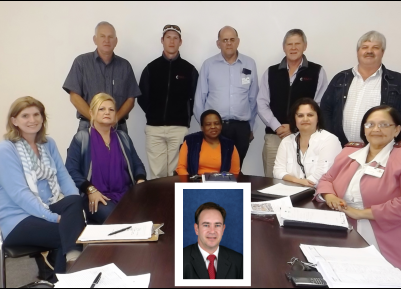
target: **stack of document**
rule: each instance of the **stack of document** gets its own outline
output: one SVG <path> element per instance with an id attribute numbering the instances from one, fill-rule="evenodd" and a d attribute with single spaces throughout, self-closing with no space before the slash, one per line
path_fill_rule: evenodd
<path id="1" fill-rule="evenodd" d="M 299 246 L 309 262 L 317 264 L 317 268 L 330 288 L 382 288 L 386 287 L 401 288 L 401 271 L 390 264 L 377 250 L 373 245 L 365 248 L 342 248 L 306 245 L 302 244 Z"/>
<path id="2" fill-rule="evenodd" d="M 312 189 L 308 187 L 304 187 L 290 186 L 279 183 L 279 184 L 274 185 L 258 191 L 269 195 L 282 196 L 291 196 L 300 192 L 310 189 Z"/>
<path id="3" fill-rule="evenodd" d="M 286 198 L 282 198 L 270 201 L 256 202 L 251 202 L 251 213 L 254 214 L 279 214 L 280 212 L 281 207 L 292 207 L 292 203 L 290 197 L 284 197 Z"/>
<path id="4" fill-rule="evenodd" d="M 345 231 L 349 229 L 349 225 L 345 213 L 336 211 L 323 210 L 313 209 L 300 208 L 288 207 L 281 207 L 280 219 L 279 220 L 281 226 L 289 226 L 304 227 L 324 229 L 343 230 Z"/>
<path id="5" fill-rule="evenodd" d="M 220 173 L 216 172 L 217 173 L 204 173 L 202 176 L 202 181 L 203 183 L 208 182 L 237 182 L 237 181 L 234 175 L 231 173 L 224 172 Z"/>
<path id="6" fill-rule="evenodd" d="M 99 273 L 102 273 L 99 281 L 95 288 L 148 288 L 150 280 L 150 273 L 148 274 L 133 276 L 127 276 L 113 263 L 100 267 L 93 268 L 73 273 L 67 274 L 56 274 L 59 281 L 55 284 L 55 288 L 90 288 L 95 280 Z"/>
<path id="7" fill-rule="evenodd" d="M 147 222 L 140 223 L 134 224 L 124 224 L 102 225 L 88 225 L 78 239 L 78 241 L 82 242 L 95 241 L 102 241 L 125 240 L 145 240 L 151 238 L 153 231 L 153 224 L 152 220 Z M 111 233 L 115 233 L 111 235 Z"/>

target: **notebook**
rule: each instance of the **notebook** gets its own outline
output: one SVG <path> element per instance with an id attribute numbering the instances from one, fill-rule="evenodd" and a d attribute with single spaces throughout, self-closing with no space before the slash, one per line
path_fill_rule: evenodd
<path id="1" fill-rule="evenodd" d="M 346 215 L 342 212 L 325 210 L 311 209 L 291 207 L 281 207 L 280 216 L 279 222 L 281 226 L 290 227 L 300 227 L 321 229 L 338 230 L 346 231 L 353 228 L 349 226 L 348 221 Z"/>

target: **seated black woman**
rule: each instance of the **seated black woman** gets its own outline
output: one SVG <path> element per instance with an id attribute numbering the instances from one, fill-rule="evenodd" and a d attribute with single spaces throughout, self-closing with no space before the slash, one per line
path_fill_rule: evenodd
<path id="1" fill-rule="evenodd" d="M 143 182 L 146 178 L 146 172 L 143 164 L 137 154 L 131 139 L 125 132 L 114 129 L 116 122 L 116 116 L 115 101 L 110 95 L 103 93 L 99 93 L 92 100 L 90 105 L 91 129 L 79 131 L 74 137 L 68 150 L 66 165 L 67 169 L 76 185 L 80 190 L 83 196 L 84 206 L 88 219 L 97 223 L 102 224 L 107 218 L 128 189 L 134 184 Z"/>
<path id="2" fill-rule="evenodd" d="M 214 110 L 208 110 L 203 112 L 200 118 L 201 128 L 202 131 L 191 134 L 186 136 L 180 150 L 178 165 L 176 171 L 178 175 L 200 175 L 205 173 L 218 172 L 229 172 L 235 174 L 239 174 L 240 170 L 240 161 L 238 152 L 233 141 L 220 135 L 222 128 L 222 119 L 218 112 Z"/>

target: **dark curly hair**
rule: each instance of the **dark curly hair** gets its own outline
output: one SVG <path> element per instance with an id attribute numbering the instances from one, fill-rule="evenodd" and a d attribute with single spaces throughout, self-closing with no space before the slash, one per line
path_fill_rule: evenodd
<path id="1" fill-rule="evenodd" d="M 295 116 L 299 106 L 304 105 L 310 105 L 310 106 L 317 114 L 318 121 L 317 124 L 317 129 L 320 130 L 324 129 L 324 124 L 323 119 L 319 105 L 311 98 L 301 98 L 292 105 L 290 109 L 288 118 L 289 122 L 290 130 L 293 134 L 294 133 L 298 132 L 298 129 L 296 125 Z"/>

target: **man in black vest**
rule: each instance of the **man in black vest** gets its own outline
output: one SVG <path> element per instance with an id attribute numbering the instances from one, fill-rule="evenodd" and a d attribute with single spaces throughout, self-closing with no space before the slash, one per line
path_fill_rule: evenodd
<path id="1" fill-rule="evenodd" d="M 278 147 L 283 138 L 291 134 L 289 126 L 288 115 L 291 106 L 299 99 L 305 97 L 313 98 L 319 104 L 328 84 L 326 74 L 322 66 L 308 61 L 303 54 L 307 47 L 307 40 L 303 31 L 299 29 L 292 29 L 286 33 L 283 42 L 283 49 L 286 55 L 280 64 L 269 67 L 264 74 L 261 81 L 260 88 L 257 98 L 258 115 L 266 125 L 266 129 L 265 142 L 262 155 L 263 159 L 264 172 L 266 177 L 273 177 L 273 169 Z"/>
<path id="2" fill-rule="evenodd" d="M 141 90 L 142 94 L 138 99 L 138 103 L 146 115 L 147 123 L 145 131 L 146 135 L 146 146 L 151 176 L 152 179 L 161 177 L 172 176 L 178 162 L 179 147 L 188 131 L 193 111 L 194 96 L 196 89 L 198 73 L 194 66 L 180 57 L 179 48 L 182 44 L 181 33 L 181 29 L 176 25 L 166 25 L 163 29 L 163 35 L 161 39 L 164 50 L 162 56 L 156 59 L 147 65 L 142 73 L 139 86 Z"/>

